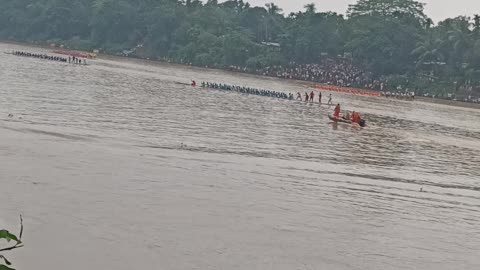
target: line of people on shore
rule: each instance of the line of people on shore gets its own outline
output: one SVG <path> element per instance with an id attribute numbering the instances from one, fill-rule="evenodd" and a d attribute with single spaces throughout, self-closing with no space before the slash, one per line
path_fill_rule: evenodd
<path id="1" fill-rule="evenodd" d="M 392 98 L 410 100 L 415 100 L 415 92 L 389 92 L 391 91 L 383 92 L 384 91 L 380 92 L 381 96 L 388 98 Z"/>
<path id="2" fill-rule="evenodd" d="M 68 59 L 68 63 L 79 64 L 87 65 L 86 59 L 83 59 L 73 56 L 69 56 Z M 83 64 L 82 61 L 82 59 L 83 60 Z"/>
<path id="3" fill-rule="evenodd" d="M 59 56 L 50 55 L 38 53 L 33 53 L 21 51 L 13 51 L 12 54 L 16 56 L 27 57 L 41 59 L 45 60 L 54 61 L 65 63 L 69 63 L 81 65 L 86 65 L 86 59 L 81 59 L 77 57 L 73 56 L 73 57 L 69 56 L 68 58 Z"/>

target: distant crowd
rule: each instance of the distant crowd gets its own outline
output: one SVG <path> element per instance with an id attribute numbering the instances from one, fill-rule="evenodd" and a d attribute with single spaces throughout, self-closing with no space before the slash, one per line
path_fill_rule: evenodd
<path id="1" fill-rule="evenodd" d="M 372 73 L 364 71 L 353 64 L 351 60 L 342 58 L 325 58 L 318 64 L 299 64 L 292 62 L 287 65 L 275 65 L 254 70 L 253 72 L 259 75 L 313 82 L 344 87 L 353 87 L 381 91 L 386 88 L 386 82 L 383 80 L 375 78 Z M 230 70 L 247 72 L 252 71 L 245 68 L 240 68 L 232 66 Z"/>
<path id="2" fill-rule="evenodd" d="M 391 91 L 383 92 L 382 90 L 381 95 L 387 98 L 392 98 L 410 100 L 414 100 L 415 98 L 415 92 L 389 92 Z"/>

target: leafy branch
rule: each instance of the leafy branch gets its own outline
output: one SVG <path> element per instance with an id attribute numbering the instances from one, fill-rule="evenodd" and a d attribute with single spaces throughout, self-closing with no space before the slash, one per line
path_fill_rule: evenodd
<path id="1" fill-rule="evenodd" d="M 12 245 L 4 248 L 0 248 L 0 252 L 13 250 L 24 246 L 22 241 L 23 231 L 23 219 L 21 215 L 20 216 L 20 231 L 18 237 L 7 230 L 0 230 L 0 239 L 4 239 L 8 242 L 14 241 L 16 243 Z M 0 270 L 15 270 L 9 267 L 11 263 L 5 256 L 0 254 L 0 260 L 3 260 L 5 264 L 0 264 Z"/>

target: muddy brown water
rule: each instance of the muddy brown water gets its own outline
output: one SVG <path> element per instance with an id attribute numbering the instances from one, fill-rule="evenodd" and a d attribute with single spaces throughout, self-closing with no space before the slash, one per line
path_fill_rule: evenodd
<path id="1" fill-rule="evenodd" d="M 287 269 L 480 269 L 480 110 L 331 93 L 344 109 L 360 111 L 371 126 L 365 129 L 329 123 L 327 116 L 333 107 L 186 86 L 190 79 L 234 84 L 289 92 L 312 91 L 295 82 L 196 68 L 126 59 L 98 59 L 86 67 L 15 56 L 1 53 L 0 58 L 0 227 L 17 228 L 18 214 L 23 213 L 25 223 L 24 248 L 8 254 L 19 269 Z M 22 50 L 39 52 L 43 49 L 0 44 L 0 51 Z"/>

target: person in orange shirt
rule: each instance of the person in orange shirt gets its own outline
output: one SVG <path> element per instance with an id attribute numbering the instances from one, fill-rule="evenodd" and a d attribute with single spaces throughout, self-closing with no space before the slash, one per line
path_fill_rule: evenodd
<path id="1" fill-rule="evenodd" d="M 353 112 L 352 115 L 352 123 L 360 123 L 362 120 L 361 115 L 357 112 Z"/>
<path id="2" fill-rule="evenodd" d="M 353 123 L 358 123 L 359 119 L 358 118 L 358 113 L 354 111 L 353 110 L 351 117 L 352 124 Z"/>
<path id="3" fill-rule="evenodd" d="M 340 104 L 337 104 L 334 110 L 334 112 L 333 117 L 338 119 L 339 117 L 340 119 L 340 110 L 341 112 Z"/>

